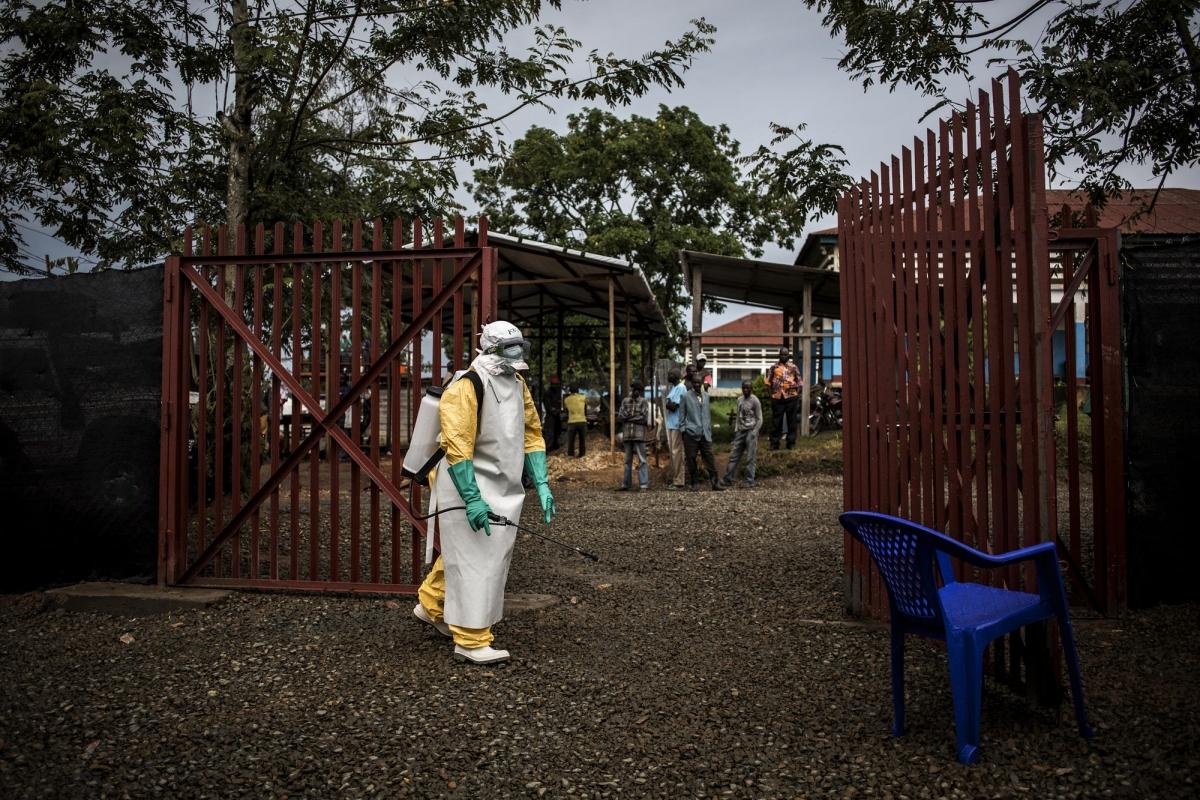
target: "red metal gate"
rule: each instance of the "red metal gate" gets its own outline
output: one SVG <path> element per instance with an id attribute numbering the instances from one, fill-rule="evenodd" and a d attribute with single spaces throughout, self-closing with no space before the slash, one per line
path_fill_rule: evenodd
<path id="1" fill-rule="evenodd" d="M 190 228 L 185 233 L 182 255 L 168 258 L 164 278 L 164 345 L 159 537 L 159 583 L 232 587 L 413 593 L 419 580 L 425 523 L 419 519 L 420 488 L 400 480 L 401 461 L 423 388 L 468 362 L 480 323 L 496 317 L 496 251 L 488 247 L 486 218 L 479 221 L 478 247 L 467 247 L 461 217 L 447 233 L 440 218 L 432 226 L 372 223 L 366 248 L 362 222 L 292 226 L 290 240 L 284 224 L 254 229 L 252 254 L 247 252 L 247 230 L 239 231 L 233 253 L 225 227 L 201 230 L 197 248 Z"/>
<path id="2" fill-rule="evenodd" d="M 1124 471 L 1116 232 L 1096 229 L 1050 230 L 1046 204 L 1041 117 L 1021 112 L 1018 76 L 1008 73 L 1006 94 L 1000 82 L 919 139 L 842 197 L 838 210 L 846 398 L 844 507 L 881 511 L 913 519 L 986 551 L 1004 551 L 1046 540 L 1057 541 L 1078 595 L 1106 611 L 1124 603 Z M 865 549 L 846 536 L 844 552 L 850 608 L 886 615 L 886 593 Z M 972 575 L 971 579 L 1030 589 L 1033 577 L 1015 566 L 1000 573 Z M 1090 425 L 1080 425 L 1080 360 L 1092 402 Z M 1084 296 L 1086 339 L 1078 344 L 1074 326 L 1079 298 Z M 1066 348 L 1061 378 L 1056 350 Z"/>

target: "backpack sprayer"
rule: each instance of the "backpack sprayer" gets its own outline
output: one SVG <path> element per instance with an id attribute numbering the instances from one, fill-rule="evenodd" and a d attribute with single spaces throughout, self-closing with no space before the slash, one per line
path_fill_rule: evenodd
<path id="1" fill-rule="evenodd" d="M 429 472 L 444 458 L 445 450 L 441 446 L 441 427 L 439 413 L 440 398 L 444 391 L 443 387 L 432 386 L 426 389 L 419 406 L 416 420 L 402 467 L 402 475 L 417 484 L 427 487 Z M 583 549 L 525 527 L 500 515 L 489 512 L 489 520 L 498 524 L 514 527 L 520 531 L 573 551 L 593 561 L 600 561 L 598 556 Z M 482 381 L 475 372 L 469 370 L 456 373 L 451 382 L 463 378 L 470 380 L 475 389 L 477 401 L 481 414 L 483 389 Z M 455 506 L 436 510 L 417 519 L 429 519 L 450 511 L 465 510 L 465 506 Z"/>

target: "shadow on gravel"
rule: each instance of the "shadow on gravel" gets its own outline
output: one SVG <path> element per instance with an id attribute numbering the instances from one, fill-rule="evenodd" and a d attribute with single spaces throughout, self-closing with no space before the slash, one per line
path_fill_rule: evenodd
<path id="1" fill-rule="evenodd" d="M 982 764 L 969 769 L 954 763 L 951 705 L 943 655 L 935 646 L 911 645 L 909 660 L 909 735 L 891 739 L 887 632 L 882 626 L 847 621 L 841 608 L 840 476 L 818 472 L 794 478 L 768 478 L 754 491 L 621 493 L 571 482 L 556 487 L 562 512 L 551 533 L 601 555 L 596 565 L 526 535 L 518 541 L 508 591 L 557 597 L 547 609 L 515 613 L 497 627 L 498 643 L 515 654 L 510 665 L 484 669 L 453 664 L 447 641 L 412 619 L 406 599 L 237 595 L 216 609 L 137 620 L 48 612 L 35 594 L 0 598 L 0 776 L 6 797 L 717 797 L 1096 797 L 1194 797 L 1200 728 L 1197 676 L 1200 617 L 1196 606 L 1162 608 L 1113 620 L 1081 620 L 1078 629 L 1089 710 L 1098 732 L 1092 745 L 1077 737 L 1070 714 L 1036 710 L 989 681 L 985 689 Z"/>

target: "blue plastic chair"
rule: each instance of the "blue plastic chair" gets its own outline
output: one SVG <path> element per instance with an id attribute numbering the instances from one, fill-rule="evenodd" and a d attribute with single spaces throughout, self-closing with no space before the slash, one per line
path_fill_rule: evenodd
<path id="1" fill-rule="evenodd" d="M 995 556 L 982 553 L 944 535 L 904 519 L 871 512 L 847 512 L 840 515 L 842 526 L 868 549 L 887 586 L 891 619 L 891 664 L 894 719 L 893 734 L 898 736 L 904 733 L 904 636 L 909 633 L 946 641 L 956 724 L 958 760 L 967 765 L 978 761 L 983 657 L 988 642 L 1028 624 L 1051 618 L 1058 620 L 1079 732 L 1088 739 L 1093 735 L 1085 713 L 1078 657 L 1054 543 L 1046 542 Z M 1036 567 L 1038 595 L 955 580 L 951 556 L 979 568 L 995 568 L 1030 560 Z"/>

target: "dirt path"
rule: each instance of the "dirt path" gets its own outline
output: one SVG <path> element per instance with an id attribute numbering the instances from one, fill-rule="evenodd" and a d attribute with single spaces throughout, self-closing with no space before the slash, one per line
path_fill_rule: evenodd
<path id="1" fill-rule="evenodd" d="M 448 643 L 410 618 L 408 601 L 239 594 L 213 610 L 134 620 L 45 611 L 39 595 L 0 598 L 0 780 L 4 797 L 666 797 L 1007 797 L 1193 797 L 1200 758 L 1200 611 L 1194 605 L 1078 623 L 1089 706 L 1099 737 L 1090 746 L 1076 735 L 1069 715 L 1033 709 L 990 681 L 985 690 L 982 764 L 970 769 L 955 765 L 951 706 L 943 654 L 933 645 L 909 649 L 909 735 L 891 739 L 886 630 L 845 620 L 841 604 L 840 477 L 819 473 L 797 478 L 769 478 L 753 491 L 615 493 L 605 483 L 557 482 L 562 513 L 550 532 L 602 555 L 597 565 L 525 536 L 519 542 L 508 589 L 557 597 L 551 608 L 514 614 L 497 627 L 498 643 L 514 652 L 512 664 L 490 670 L 453 664 Z"/>

